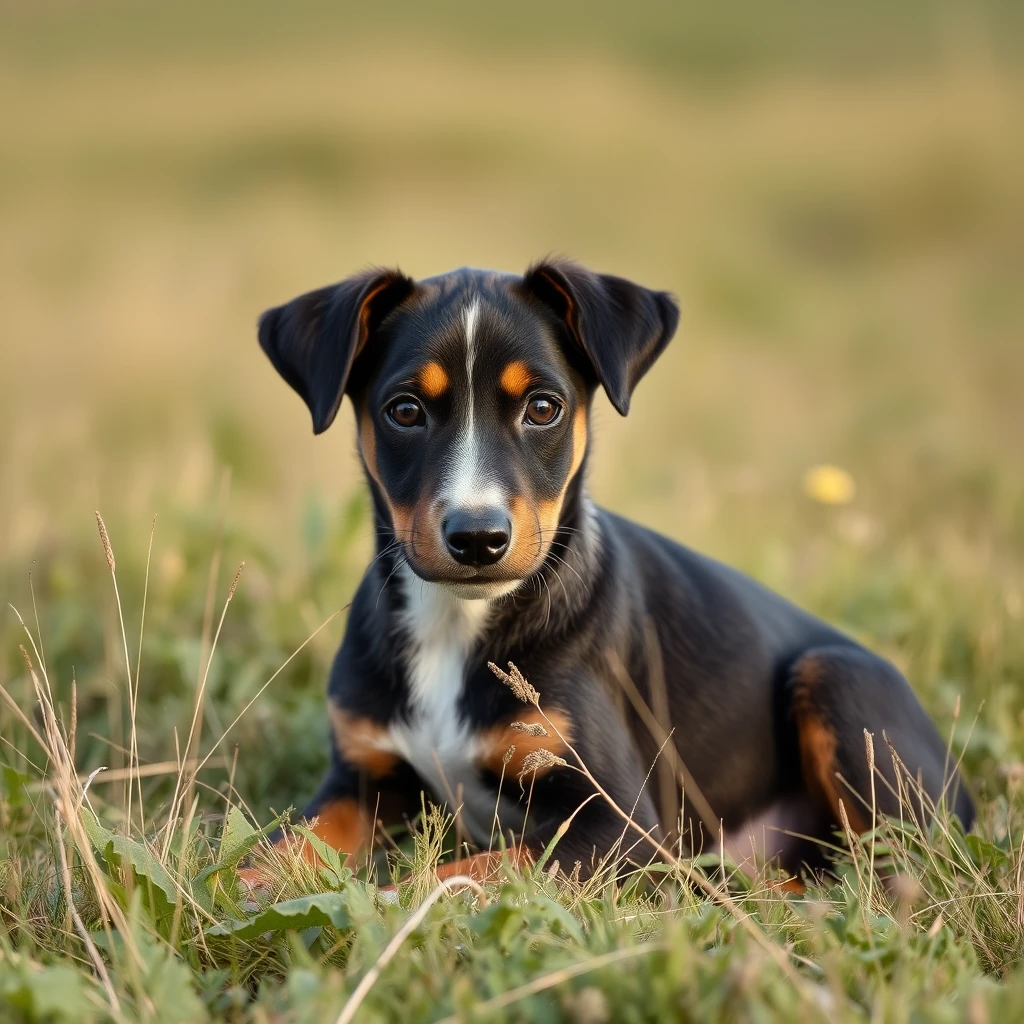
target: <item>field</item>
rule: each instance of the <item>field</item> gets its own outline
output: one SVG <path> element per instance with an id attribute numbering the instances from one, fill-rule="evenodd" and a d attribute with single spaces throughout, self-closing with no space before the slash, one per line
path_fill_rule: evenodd
<path id="1" fill-rule="evenodd" d="M 334 5 L 58 3 L 0 5 L 0 358 L 0 1020 L 25 1021 L 650 1020 L 1004 1021 L 1024 1014 L 1024 118 L 1020 5 L 1008 2 L 764 6 L 737 0 L 711 6 L 519 3 L 514 14 L 446 2 L 429 14 L 404 0 L 377 13 Z M 327 761 L 322 689 L 350 598 L 371 551 L 370 521 L 346 408 L 329 434 L 313 439 L 306 411 L 257 350 L 254 326 L 261 309 L 374 262 L 424 276 L 466 263 L 515 270 L 551 251 L 679 294 L 681 331 L 622 419 L 599 397 L 590 486 L 598 501 L 741 568 L 887 655 L 904 671 L 961 760 L 982 808 L 976 836 L 943 819 L 929 834 L 893 821 L 837 858 L 835 879 L 797 898 L 702 860 L 616 885 L 606 878 L 584 886 L 540 869 L 483 892 L 435 893 L 430 868 L 452 843 L 437 815 L 372 865 L 269 863 L 276 887 L 256 903 L 236 885 L 233 867 L 278 815 L 306 799 Z M 839 504 L 807 483 L 808 469 L 835 465 L 854 486 Z M 373 881 L 411 871 L 398 906 L 380 902 Z M 93 512 L 101 512 L 113 557 L 108 561 Z"/>

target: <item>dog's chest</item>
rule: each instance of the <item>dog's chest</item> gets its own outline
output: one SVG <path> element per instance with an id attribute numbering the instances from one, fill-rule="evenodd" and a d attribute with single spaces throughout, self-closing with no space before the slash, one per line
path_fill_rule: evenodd
<path id="1" fill-rule="evenodd" d="M 461 807 L 462 822 L 477 843 L 486 844 L 490 836 L 498 794 L 482 782 L 478 762 L 478 740 L 460 711 L 468 658 L 474 652 L 485 629 L 490 612 L 487 601 L 465 601 L 453 597 L 439 587 L 417 581 L 406 589 L 408 601 L 404 614 L 405 647 L 402 655 L 409 688 L 409 714 L 389 727 L 389 737 L 395 752 L 412 766 L 438 799 L 453 808 Z M 503 800 L 500 817 L 503 824 L 515 824 L 516 811 Z"/>

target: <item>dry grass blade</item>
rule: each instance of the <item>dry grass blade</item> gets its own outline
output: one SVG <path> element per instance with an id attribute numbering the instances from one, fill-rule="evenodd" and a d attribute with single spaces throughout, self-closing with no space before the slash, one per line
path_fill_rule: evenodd
<path id="1" fill-rule="evenodd" d="M 129 701 L 130 730 L 128 775 L 126 790 L 126 819 L 130 824 L 132 817 L 132 772 L 138 765 L 137 702 L 138 680 L 133 681 L 122 605 L 117 580 L 115 559 L 107 529 L 98 509 L 95 516 L 103 549 L 111 576 L 121 635 Z M 136 778 L 139 800 L 140 824 L 144 828 L 143 796 L 140 779 Z"/>
<path id="2" fill-rule="evenodd" d="M 619 686 L 659 747 L 665 751 L 666 756 L 676 769 L 684 795 L 696 810 L 709 836 L 717 836 L 721 828 L 719 820 L 683 761 L 670 732 L 664 728 L 643 698 L 622 662 L 613 652 L 609 652 L 608 660 Z"/>
<path id="3" fill-rule="evenodd" d="M 79 817 L 79 811 L 85 799 L 85 789 L 76 771 L 66 738 L 62 733 L 52 698 L 49 680 L 45 673 L 41 682 L 26 649 L 22 648 L 29 676 L 40 711 L 42 734 L 38 731 L 6 690 L 0 685 L 0 693 L 46 754 L 49 765 L 49 779 L 55 795 L 54 804 L 59 818 L 63 819 L 67 832 L 71 837 L 98 901 L 104 928 L 108 933 L 108 941 L 113 949 L 112 937 L 109 932 L 111 922 L 117 930 L 125 949 L 135 964 L 142 969 L 144 963 L 124 913 L 110 892 L 103 873 L 95 859 L 90 842 Z M 32 638 L 26 627 L 25 631 L 34 649 Z M 58 831 L 58 842 L 63 841 Z"/>
<path id="4" fill-rule="evenodd" d="M 69 913 L 107 996 L 112 1014 L 117 1019 L 121 1018 L 120 1003 L 103 960 L 75 905 L 70 871 L 65 850 L 60 811 L 56 809 L 55 814 L 56 818 L 57 846 L 63 884 Z"/>
<path id="5" fill-rule="evenodd" d="M 439 883 L 393 937 L 376 962 L 363 977 L 343 1007 L 334 1024 L 350 1024 L 359 1008 L 383 970 L 395 955 L 403 943 L 425 918 L 431 907 L 443 894 L 459 889 L 469 888 L 473 890 L 482 903 L 486 906 L 487 898 L 482 886 L 473 878 L 463 875 L 457 875 Z"/>
<path id="6" fill-rule="evenodd" d="M 804 999 L 813 1002 L 815 997 L 811 989 L 791 964 L 785 951 L 770 941 L 761 929 L 728 898 L 725 886 L 715 886 L 689 863 L 684 861 L 663 845 L 655 836 L 638 824 L 632 816 L 623 810 L 607 790 L 592 773 L 574 746 L 540 707 L 539 694 L 525 679 L 513 664 L 509 663 L 509 674 L 504 673 L 492 664 L 488 665 L 498 678 L 516 692 L 531 695 L 547 726 L 560 740 L 578 764 L 580 771 L 612 810 L 633 830 L 649 843 L 665 863 L 675 866 L 690 883 L 695 883 L 713 900 L 726 909 L 737 922 L 772 959 Z"/>
<path id="7" fill-rule="evenodd" d="M 163 853 L 165 859 L 172 842 L 180 804 L 190 804 L 194 783 L 195 773 L 189 773 L 183 789 L 182 785 L 187 776 L 184 765 L 192 756 L 193 749 L 198 746 L 201 735 L 206 689 L 210 670 L 229 606 L 235 594 L 245 564 L 243 560 L 238 567 L 229 588 L 202 676 L 197 690 L 192 718 L 183 754 L 182 767 L 177 777 L 165 834 Z"/>
<path id="8" fill-rule="evenodd" d="M 235 726 L 265 691 L 303 649 L 325 628 L 350 606 L 346 604 L 343 608 L 334 612 L 303 641 L 259 689 L 227 727 L 217 741 L 213 744 L 208 752 L 199 762 L 192 774 L 193 780 L 208 763 L 219 746 Z"/>

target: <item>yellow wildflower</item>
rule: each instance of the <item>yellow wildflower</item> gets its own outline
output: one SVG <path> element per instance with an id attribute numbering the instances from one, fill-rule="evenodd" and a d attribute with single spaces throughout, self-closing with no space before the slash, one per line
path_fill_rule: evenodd
<path id="1" fill-rule="evenodd" d="M 836 466 L 824 464 L 812 467 L 805 472 L 803 479 L 804 493 L 813 500 L 826 505 L 847 505 L 854 499 L 856 492 L 856 484 L 851 474 L 845 470 Z"/>

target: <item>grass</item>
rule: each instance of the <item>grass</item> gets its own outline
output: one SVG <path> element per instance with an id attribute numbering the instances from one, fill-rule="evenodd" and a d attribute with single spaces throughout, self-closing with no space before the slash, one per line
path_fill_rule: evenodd
<path id="1" fill-rule="evenodd" d="M 944 816 L 927 832 L 912 819 L 888 822 L 837 857 L 835 880 L 796 898 L 783 895 L 770 874 L 749 878 L 721 867 L 715 854 L 616 881 L 610 872 L 584 884 L 556 869 L 557 844 L 536 868 L 482 889 L 474 883 L 436 883 L 431 870 L 451 844 L 451 823 L 441 812 L 427 812 L 415 834 L 372 863 L 352 864 L 323 847 L 324 867 L 315 870 L 294 855 L 262 852 L 261 835 L 239 797 L 236 783 L 245 743 L 213 779 L 180 738 L 181 770 L 172 763 L 164 776 L 122 771 L 117 781 L 78 772 L 74 752 L 83 728 L 74 691 L 68 703 L 57 701 L 35 632 L 24 626 L 23 673 L 35 701 L 20 701 L 5 687 L 6 748 L 32 752 L 38 771 L 4 770 L 3 955 L 0 996 L 10 1011 L 30 1019 L 105 1020 L 562 1019 L 575 1020 L 789 1018 L 798 1013 L 815 1020 L 912 1019 L 1002 1018 L 1019 996 L 1024 907 L 1021 804 L 1013 781 L 985 800 L 977 833 L 967 836 Z M 199 710 L 234 598 L 244 605 L 244 574 L 237 572 L 224 593 L 194 697 Z M 256 900 L 232 870 L 245 855 L 256 855 L 267 881 Z M 125 711 L 141 674 L 122 634 Z M 114 552 L 102 527 L 95 559 L 118 581 Z M 376 884 L 400 876 L 397 903 L 380 896 Z M 223 736 L 210 732 L 204 760 L 216 754 Z M 121 752 L 135 766 L 131 743 Z"/>
<path id="2" fill-rule="evenodd" d="M 283 20 L 276 5 L 181 5 L 148 22 L 126 4 L 1 8 L 0 297 L 0 588 L 6 609 L 0 628 L 0 724 L 0 1020 L 194 1021 L 471 1020 L 1011 1020 L 1024 1000 L 1024 480 L 1020 475 L 1024 373 L 1024 198 L 1019 19 L 1015 5 L 862 4 L 831 16 L 822 6 L 721 4 L 705 12 L 597 4 L 583 20 L 568 7 L 513 19 L 446 5 L 429 18 L 401 3 L 387 17 L 307 2 Z M 329 861 L 324 871 L 256 852 L 274 884 L 254 901 L 232 871 L 276 818 L 310 793 L 326 763 L 323 685 L 372 538 L 347 417 L 314 443 L 302 408 L 257 353 L 253 326 L 260 309 L 375 260 L 424 276 L 463 263 L 516 269 L 550 250 L 680 293 L 684 312 L 680 336 L 639 390 L 627 421 L 598 401 L 590 486 L 600 502 L 740 567 L 893 659 L 941 727 L 980 799 L 976 834 L 891 821 L 838 857 L 835 880 L 794 899 L 762 877 L 723 876 L 716 857 L 621 881 L 578 882 L 543 867 L 479 891 L 437 891 L 431 867 L 451 850 L 452 832 L 436 813 L 369 864 Z M 823 505 L 804 490 L 807 469 L 836 463 L 856 485 L 846 504 Z M 381 900 L 375 882 L 401 875 L 398 904 Z M 96 533 L 94 508 L 103 511 L 111 560 Z"/>

